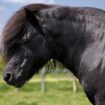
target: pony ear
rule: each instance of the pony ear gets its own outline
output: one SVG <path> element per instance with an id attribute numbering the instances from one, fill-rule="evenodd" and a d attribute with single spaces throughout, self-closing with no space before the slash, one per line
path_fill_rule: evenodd
<path id="1" fill-rule="evenodd" d="M 28 8 L 24 8 L 26 14 L 26 18 L 29 23 L 42 35 L 45 36 L 42 28 L 41 25 L 40 25 L 38 20 L 34 13 L 29 9 Z"/>

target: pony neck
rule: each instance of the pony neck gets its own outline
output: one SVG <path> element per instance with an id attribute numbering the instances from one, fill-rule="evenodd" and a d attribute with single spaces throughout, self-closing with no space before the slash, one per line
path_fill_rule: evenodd
<path id="1" fill-rule="evenodd" d="M 71 21 L 63 21 L 60 23 L 61 22 L 56 22 L 56 24 L 54 27 L 52 22 L 52 27 L 53 27 L 51 31 L 50 29 L 50 36 L 49 34 L 50 38 L 48 39 L 50 39 L 49 43 L 50 47 L 49 45 L 50 52 L 52 56 L 52 58 L 57 60 L 59 61 L 66 67 L 70 70 L 71 70 L 74 75 L 77 76 L 77 69 L 79 65 L 81 55 L 85 47 L 83 46 L 85 46 L 84 31 L 82 29 L 84 26 L 84 24 L 80 24 L 75 22 L 71 24 Z"/>

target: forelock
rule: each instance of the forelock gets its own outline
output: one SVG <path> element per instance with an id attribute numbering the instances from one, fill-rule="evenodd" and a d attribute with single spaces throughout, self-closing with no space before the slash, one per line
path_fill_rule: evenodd
<path id="1" fill-rule="evenodd" d="M 4 59 L 8 61 L 10 59 L 14 52 L 17 46 L 17 42 L 23 37 L 25 28 L 26 26 L 26 15 L 23 7 L 22 9 L 21 9 L 14 14 L 10 19 L 4 28 L 3 35 L 2 33 L 3 37 L 2 35 L 3 39 L 2 37 L 3 49 L 3 53 Z M 44 9 L 52 7 L 51 5 L 37 4 L 33 4 L 31 5 L 25 6 L 25 8 L 29 8 L 30 10 L 34 12 Z"/>

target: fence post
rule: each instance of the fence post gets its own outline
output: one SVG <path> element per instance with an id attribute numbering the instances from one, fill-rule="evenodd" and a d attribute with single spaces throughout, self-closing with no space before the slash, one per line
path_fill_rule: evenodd
<path id="1" fill-rule="evenodd" d="M 77 80 L 75 76 L 73 76 L 73 92 L 74 94 L 77 93 Z"/>
<path id="2" fill-rule="evenodd" d="M 45 77 L 46 73 L 46 68 L 44 66 L 41 71 L 41 88 L 43 93 L 45 93 L 46 89 Z"/>

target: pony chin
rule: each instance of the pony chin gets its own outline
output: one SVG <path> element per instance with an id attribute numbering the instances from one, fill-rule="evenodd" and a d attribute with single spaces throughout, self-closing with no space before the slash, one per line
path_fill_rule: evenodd
<path id="1" fill-rule="evenodd" d="M 10 83 L 8 82 L 6 83 L 17 88 L 20 88 L 24 86 L 24 85 L 27 81 L 23 82 L 14 82 L 16 83 L 12 82 Z"/>

